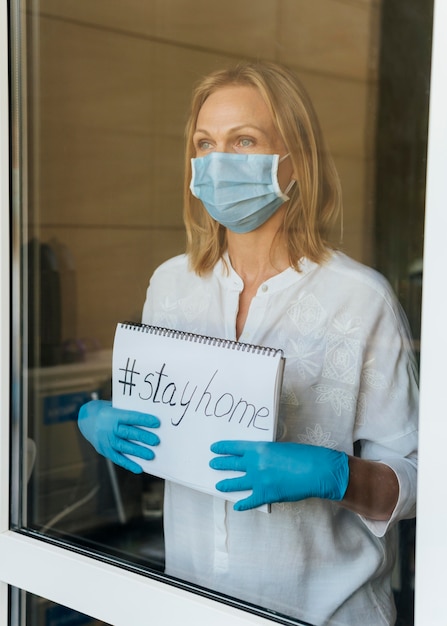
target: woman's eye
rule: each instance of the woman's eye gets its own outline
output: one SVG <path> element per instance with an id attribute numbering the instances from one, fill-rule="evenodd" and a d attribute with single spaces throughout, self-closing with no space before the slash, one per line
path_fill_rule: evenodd
<path id="1" fill-rule="evenodd" d="M 244 148 L 247 148 L 252 146 L 254 142 L 253 141 L 252 139 L 248 138 L 241 138 L 239 141 L 239 145 Z"/>
<path id="2" fill-rule="evenodd" d="M 211 144 L 209 141 L 205 140 L 200 140 L 202 141 L 197 142 L 197 149 L 203 151 L 209 150 L 211 148 Z"/>

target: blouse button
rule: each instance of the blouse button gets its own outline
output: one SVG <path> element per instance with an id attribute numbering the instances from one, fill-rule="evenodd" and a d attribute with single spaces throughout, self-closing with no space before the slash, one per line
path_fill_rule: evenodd
<path id="1" fill-rule="evenodd" d="M 268 291 L 268 285 L 264 284 L 263 284 L 261 288 L 262 292 L 264 292 L 264 293 Z"/>

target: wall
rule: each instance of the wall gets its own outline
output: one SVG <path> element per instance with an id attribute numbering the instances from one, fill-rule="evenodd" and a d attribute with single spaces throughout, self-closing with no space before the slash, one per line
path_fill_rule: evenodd
<path id="1" fill-rule="evenodd" d="M 341 176 L 344 196 L 344 250 L 366 263 L 372 263 L 372 226 L 375 112 L 377 87 L 379 0 L 227 0 L 221 3 L 204 0 L 137 0 L 117 1 L 41 0 L 38 6 L 29 2 L 28 23 L 33 43 L 28 50 L 30 81 L 28 86 L 29 168 L 29 205 L 30 233 L 45 241 L 56 241 L 69 249 L 76 278 L 75 290 L 64 298 L 63 320 L 72 319 L 71 327 L 63 326 L 63 339 L 86 338 L 89 344 L 110 347 L 117 320 L 139 319 L 149 275 L 162 260 L 183 251 L 182 203 L 183 129 L 192 86 L 203 74 L 241 58 L 265 58 L 285 63 L 297 71 L 312 96 Z"/>

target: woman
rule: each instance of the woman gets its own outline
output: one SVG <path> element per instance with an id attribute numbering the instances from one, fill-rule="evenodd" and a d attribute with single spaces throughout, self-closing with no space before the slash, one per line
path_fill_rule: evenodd
<path id="1" fill-rule="evenodd" d="M 269 63 L 245 64 L 207 76 L 195 91 L 187 131 L 185 194 L 185 221 L 188 237 L 188 253 L 165 262 L 152 276 L 143 313 L 145 323 L 281 348 L 287 356 L 276 443 L 216 442 L 212 447 L 217 486 L 222 492 L 248 490 L 252 493 L 235 504 L 167 482 L 165 492 L 166 573 L 315 624 L 394 624 L 395 615 L 390 582 L 397 520 L 415 515 L 417 414 L 416 373 L 405 322 L 387 282 L 378 274 L 331 249 L 325 235 L 341 204 L 338 178 L 310 102 L 300 84 L 288 70 Z M 91 402 L 81 409 L 78 425 L 100 453 L 133 471 L 142 471 L 125 453 L 151 459 L 158 437 L 138 427 L 157 428 L 157 417 L 113 410 L 108 402 Z M 241 478 L 218 481 L 221 468 L 243 471 Z M 262 503 L 272 503 L 270 515 L 254 510 Z"/>

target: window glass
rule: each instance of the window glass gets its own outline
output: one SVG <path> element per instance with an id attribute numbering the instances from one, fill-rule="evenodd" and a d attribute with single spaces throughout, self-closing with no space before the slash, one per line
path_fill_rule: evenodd
<path id="1" fill-rule="evenodd" d="M 33 594 L 21 591 L 13 587 L 11 591 L 13 611 L 15 611 L 15 607 L 19 607 L 22 612 L 22 620 L 25 616 L 26 621 L 21 622 L 31 626 L 107 626 L 105 623 L 74 610 Z"/>
<path id="2" fill-rule="evenodd" d="M 185 251 L 186 239 L 183 221 L 184 133 L 193 86 L 210 72 L 249 58 L 283 63 L 299 77 L 311 97 L 341 180 L 344 211 L 329 233 L 332 244 L 353 259 L 380 271 L 389 281 L 408 317 L 416 358 L 419 354 L 426 146 L 432 3 L 369 0 L 265 1 L 237 0 L 224 3 L 188 2 L 121 3 L 42 0 L 24 3 L 20 22 L 22 37 L 17 90 L 13 90 L 13 184 L 17 213 L 15 241 L 21 256 L 14 283 L 15 332 L 14 336 L 15 414 L 21 416 L 21 456 L 22 494 L 14 494 L 13 526 L 53 541 L 66 541 L 77 547 L 161 577 L 166 569 L 165 536 L 172 534 L 172 518 L 187 517 L 188 500 L 175 499 L 168 528 L 162 504 L 174 497 L 162 480 L 146 473 L 135 475 L 97 453 L 77 427 L 79 408 L 93 398 L 111 400 L 113 335 L 118 321 L 141 321 L 149 279 L 159 264 Z M 358 358 L 354 322 L 340 315 L 336 332 L 326 330 L 326 386 L 315 387 L 319 404 L 330 403 L 336 417 L 353 401 L 358 409 L 356 427 L 363 433 L 359 415 L 363 395 L 340 395 L 340 386 L 349 385 L 347 360 Z M 398 557 L 393 568 L 392 591 L 402 625 L 413 624 L 414 519 L 399 521 Z M 259 601 L 231 586 L 212 586 L 190 577 L 187 566 L 172 569 L 167 582 L 197 586 L 201 593 L 218 593 L 221 601 L 247 601 L 247 610 L 274 611 L 277 620 L 303 619 L 316 624 L 321 620 L 317 610 Z M 296 314 L 295 323 L 301 355 L 319 312 L 313 293 Z M 331 433 L 317 422 L 299 433 L 298 441 L 328 448 L 338 447 Z M 297 360 L 296 379 L 309 377 L 314 363 L 311 354 Z M 389 384 L 383 371 L 368 370 L 370 387 Z M 39 606 L 38 615 L 52 613 L 44 602 L 29 595 L 26 606 Z M 168 304 L 163 304 L 164 317 L 151 305 L 151 321 L 169 322 Z M 212 335 L 214 319 L 190 327 Z M 361 525 L 371 543 L 380 541 L 380 532 Z M 259 547 L 261 564 L 270 558 L 267 544 Z M 195 301 L 184 314 L 198 315 Z M 270 516 L 289 509 L 284 503 Z M 215 522 L 205 519 L 205 532 Z M 391 530 L 383 544 L 394 541 Z M 185 542 L 198 540 L 185 532 Z M 304 522 L 299 512 L 295 529 Z"/>

